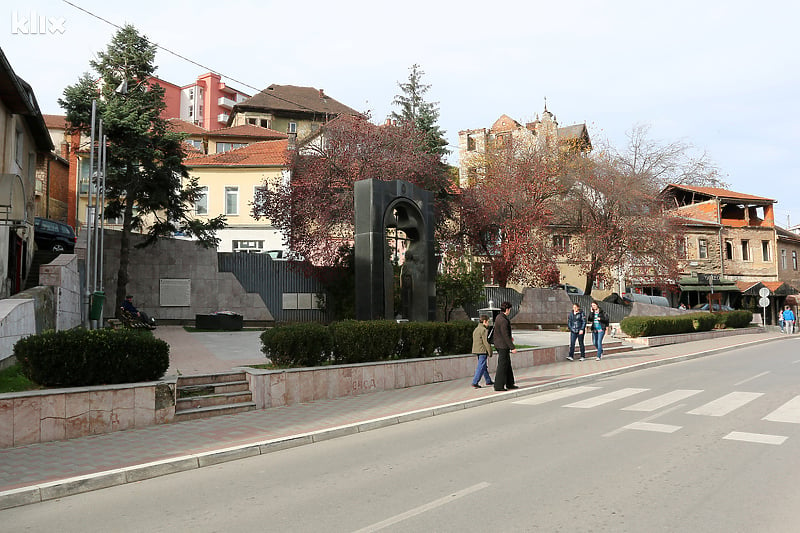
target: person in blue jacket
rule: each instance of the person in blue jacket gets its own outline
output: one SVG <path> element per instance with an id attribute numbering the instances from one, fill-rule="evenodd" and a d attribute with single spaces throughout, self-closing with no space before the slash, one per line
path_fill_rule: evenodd
<path id="1" fill-rule="evenodd" d="M 569 354 L 566 359 L 570 361 L 574 361 L 575 345 L 576 339 L 580 347 L 580 361 L 585 361 L 585 348 L 584 339 L 587 321 L 586 316 L 581 309 L 579 304 L 574 303 L 568 318 L 568 328 L 570 332 L 570 343 Z"/>
<path id="2" fill-rule="evenodd" d="M 791 308 L 787 305 L 784 309 L 782 313 L 782 317 L 784 322 L 784 331 L 789 334 L 793 334 L 793 329 L 795 321 L 795 316 Z"/>

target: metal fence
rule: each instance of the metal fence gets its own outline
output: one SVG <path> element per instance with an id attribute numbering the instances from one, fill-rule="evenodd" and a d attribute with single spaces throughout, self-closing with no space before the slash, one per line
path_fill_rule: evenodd
<path id="1" fill-rule="evenodd" d="M 629 315 L 632 307 L 619 304 L 597 300 L 588 295 L 569 294 L 568 296 L 573 303 L 578 303 L 585 312 L 589 312 L 592 301 L 597 301 L 600 308 L 605 312 L 608 317 L 610 322 L 615 323 L 621 322 L 623 318 Z"/>

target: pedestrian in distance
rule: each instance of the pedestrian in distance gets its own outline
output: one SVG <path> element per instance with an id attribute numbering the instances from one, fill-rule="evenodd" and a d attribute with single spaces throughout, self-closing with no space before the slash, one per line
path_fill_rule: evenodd
<path id="1" fill-rule="evenodd" d="M 580 347 L 580 361 L 585 361 L 585 349 L 584 338 L 587 321 L 585 313 L 581 309 L 579 304 L 575 303 L 568 317 L 568 327 L 570 334 L 570 345 L 567 360 L 574 361 L 575 347 L 576 339 Z"/>
<path id="2" fill-rule="evenodd" d="M 795 316 L 791 308 L 787 305 L 782 312 L 782 316 L 784 324 L 784 329 L 787 334 L 793 334 L 793 329 L 795 321 Z"/>
<path id="3" fill-rule="evenodd" d="M 481 377 L 484 377 L 486 386 L 493 385 L 488 369 L 488 358 L 492 357 L 492 346 L 488 339 L 488 331 L 489 315 L 482 314 L 479 318 L 479 322 L 473 332 L 472 352 L 477 356 L 477 366 L 474 377 L 471 384 L 475 388 L 481 388 L 480 381 Z"/>
<path id="4" fill-rule="evenodd" d="M 510 354 L 516 353 L 516 348 L 513 341 L 511 324 L 509 318 L 512 306 L 512 303 L 506 301 L 500 304 L 500 312 L 495 319 L 494 324 L 493 340 L 498 356 L 498 362 L 495 375 L 494 386 L 494 391 L 503 391 L 517 389 L 511 364 Z"/>
<path id="5" fill-rule="evenodd" d="M 587 324 L 590 326 L 592 335 L 592 342 L 597 351 L 596 360 L 601 360 L 603 352 L 602 344 L 604 336 L 610 329 L 610 323 L 608 318 L 604 311 L 599 307 L 598 303 L 593 301 L 591 305 L 590 311 L 587 317 Z"/>

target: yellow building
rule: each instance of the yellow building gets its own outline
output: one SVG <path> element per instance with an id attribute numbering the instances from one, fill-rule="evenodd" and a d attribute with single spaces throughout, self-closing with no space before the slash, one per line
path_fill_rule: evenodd
<path id="1" fill-rule="evenodd" d="M 246 252 L 257 253 L 270 252 L 277 256 L 285 254 L 281 235 L 268 221 L 254 219 L 251 213 L 256 191 L 268 184 L 276 185 L 288 178 L 287 153 L 288 140 L 284 139 L 256 142 L 221 153 L 202 155 L 186 158 L 185 163 L 191 176 L 198 178 L 200 186 L 204 188 L 204 197 L 193 206 L 196 218 L 213 218 L 219 215 L 225 215 L 228 227 L 216 234 L 221 240 L 217 250 L 224 252 Z"/>

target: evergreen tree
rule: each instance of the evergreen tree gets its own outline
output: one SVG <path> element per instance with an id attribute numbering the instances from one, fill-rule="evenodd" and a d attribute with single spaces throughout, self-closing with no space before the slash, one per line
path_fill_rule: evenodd
<path id="1" fill-rule="evenodd" d="M 99 53 L 90 63 L 98 76 L 83 75 L 76 84 L 66 88 L 59 103 L 66 111 L 68 123 L 73 131 L 89 132 L 91 125 L 91 101 L 96 98 L 98 115 L 103 121 L 104 133 L 107 137 L 107 172 L 105 184 L 106 218 L 123 216 L 119 269 L 117 279 L 116 309 L 120 307 L 127 291 L 131 231 L 139 229 L 148 237 L 140 246 L 150 245 L 160 238 L 170 236 L 179 231 L 196 238 L 201 247 L 214 247 L 220 242 L 214 233 L 225 226 L 225 219 L 221 216 L 206 222 L 190 218 L 192 204 L 200 198 L 201 191 L 196 178 L 191 178 L 182 162 L 185 156 L 181 135 L 168 131 L 166 120 L 160 116 L 165 107 L 163 88 L 149 81 L 156 69 L 154 62 L 156 48 L 131 25 L 126 25 L 115 34 L 105 51 Z"/>
<path id="2" fill-rule="evenodd" d="M 407 83 L 398 83 L 402 93 L 395 96 L 393 104 L 400 108 L 400 112 L 391 112 L 390 118 L 406 123 L 410 123 L 424 134 L 426 147 L 429 152 L 442 156 L 449 153 L 443 131 L 438 124 L 439 115 L 438 102 L 425 102 L 424 96 L 430 88 L 431 84 L 425 84 L 421 82 L 424 72 L 419 65 L 415 64 L 411 68 Z"/>

